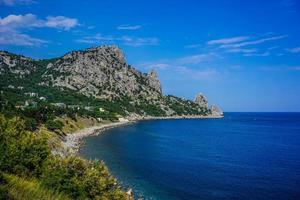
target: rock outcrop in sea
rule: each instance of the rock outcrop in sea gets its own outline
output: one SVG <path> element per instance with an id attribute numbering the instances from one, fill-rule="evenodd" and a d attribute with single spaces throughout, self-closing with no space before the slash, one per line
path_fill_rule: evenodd
<path id="1" fill-rule="evenodd" d="M 207 98 L 201 93 L 200 93 L 196 95 L 194 102 L 202 107 L 203 107 L 210 110 L 211 111 L 211 115 L 214 116 L 223 116 L 223 112 L 219 107 L 214 105 L 210 106 L 209 106 Z"/>

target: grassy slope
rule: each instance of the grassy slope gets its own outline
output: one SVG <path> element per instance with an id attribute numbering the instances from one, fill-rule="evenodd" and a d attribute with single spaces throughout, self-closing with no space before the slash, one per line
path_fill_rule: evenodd
<path id="1" fill-rule="evenodd" d="M 61 193 L 46 188 L 40 184 L 38 180 L 34 179 L 27 179 L 21 178 L 15 175 L 3 174 L 3 179 L 7 184 L 6 183 L 3 189 L 4 189 L 8 192 L 7 196 L 10 198 L 17 200 L 22 200 L 26 199 L 35 200 L 66 200 L 70 199 L 69 197 Z"/>

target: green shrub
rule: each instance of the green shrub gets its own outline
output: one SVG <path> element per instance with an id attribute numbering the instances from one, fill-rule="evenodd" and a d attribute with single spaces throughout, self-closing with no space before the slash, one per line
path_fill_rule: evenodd
<path id="1" fill-rule="evenodd" d="M 35 131 L 37 129 L 38 125 L 38 123 L 36 119 L 32 118 L 27 118 L 23 119 L 25 120 L 25 129 L 31 131 Z"/>
<path id="2" fill-rule="evenodd" d="M 8 120 L 1 115 L 0 116 L 0 170 L 2 171 L 19 175 L 39 175 L 42 164 L 44 161 L 50 154 L 50 150 L 48 147 L 46 138 L 42 136 L 25 130 L 25 126 L 23 121 L 18 118 L 13 118 Z"/>
<path id="3" fill-rule="evenodd" d="M 103 162 L 97 162 L 87 161 L 78 157 L 74 156 L 70 156 L 63 159 L 56 157 L 47 161 L 44 166 L 43 171 L 41 178 L 43 180 L 43 184 L 49 188 L 53 188 L 56 190 L 64 193 L 75 199 L 107 199 L 111 200 L 116 199 L 126 199 L 126 195 L 121 190 L 116 182 L 116 179 L 111 176 Z"/>
<path id="4" fill-rule="evenodd" d="M 46 128 L 52 131 L 54 131 L 61 130 L 63 127 L 64 126 L 62 122 L 57 120 L 48 120 L 45 124 Z"/>
<path id="5" fill-rule="evenodd" d="M 15 117 L 11 119 L 7 119 L 2 115 L 0 115 L 0 199 L 49 199 L 67 199 L 66 195 L 74 199 L 97 199 L 114 200 L 128 199 L 128 196 L 122 191 L 117 183 L 115 178 L 111 176 L 103 162 L 88 161 L 76 156 L 64 157 L 55 157 L 50 154 L 50 149 L 48 146 L 48 140 L 41 134 L 33 133 L 29 131 L 25 130 L 25 126 L 24 121 L 19 118 Z M 53 126 L 51 121 L 50 125 L 56 129 L 61 127 L 59 122 Z"/>

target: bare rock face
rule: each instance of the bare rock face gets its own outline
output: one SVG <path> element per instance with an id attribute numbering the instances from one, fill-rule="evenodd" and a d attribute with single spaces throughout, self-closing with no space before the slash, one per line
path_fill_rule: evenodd
<path id="1" fill-rule="evenodd" d="M 49 80 L 47 84 L 60 87 L 65 87 L 69 89 L 78 91 L 87 96 L 92 96 L 98 98 L 113 98 L 123 96 L 128 96 L 134 98 L 138 98 L 145 97 L 153 99 L 157 99 L 161 94 L 161 89 L 159 80 L 157 79 L 157 75 L 154 71 L 149 74 L 143 74 L 126 63 L 124 53 L 116 46 L 102 46 L 93 48 L 82 51 L 74 51 L 65 55 L 54 63 L 48 65 L 48 69 L 43 76 Z"/>
<path id="2" fill-rule="evenodd" d="M 214 116 L 223 116 L 223 111 L 217 106 L 212 106 L 210 107 L 211 113 L 211 115 Z"/>
<path id="3" fill-rule="evenodd" d="M 201 93 L 197 94 L 199 95 L 196 95 L 194 102 L 199 105 L 199 106 L 204 108 L 208 108 L 208 101 L 206 97 Z"/>
<path id="4" fill-rule="evenodd" d="M 149 81 L 149 85 L 155 89 L 155 90 L 160 92 L 161 94 L 162 92 L 161 85 L 159 80 L 158 77 L 157 73 L 154 69 L 152 70 L 148 73 Z"/>
<path id="5" fill-rule="evenodd" d="M 206 109 L 210 111 L 210 115 L 214 117 L 221 117 L 223 116 L 223 112 L 219 107 L 215 106 L 209 106 L 207 98 L 201 93 L 197 94 L 199 95 L 196 95 L 194 102 L 200 106 L 201 107 Z"/>
<path id="6" fill-rule="evenodd" d="M 22 56 L 21 56 L 4 51 L 0 51 L 0 74 L 8 73 L 8 72 L 17 76 L 20 78 L 22 78 L 25 76 L 30 74 L 31 72 L 35 67 L 34 62 L 32 59 Z"/>

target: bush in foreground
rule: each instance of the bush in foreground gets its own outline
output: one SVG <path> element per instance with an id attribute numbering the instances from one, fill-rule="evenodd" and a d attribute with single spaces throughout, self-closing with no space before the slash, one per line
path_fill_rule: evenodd
<path id="1" fill-rule="evenodd" d="M 88 161 L 76 156 L 71 156 L 63 158 L 51 155 L 51 151 L 49 147 L 47 138 L 40 134 L 35 133 L 25 130 L 24 122 L 18 118 L 7 119 L 0 113 L 0 199 L 7 199 L 7 197 L 14 199 L 57 199 L 69 197 L 73 199 L 90 199 L 115 200 L 128 199 L 128 197 L 120 188 L 115 179 L 109 173 L 103 162 Z"/>

